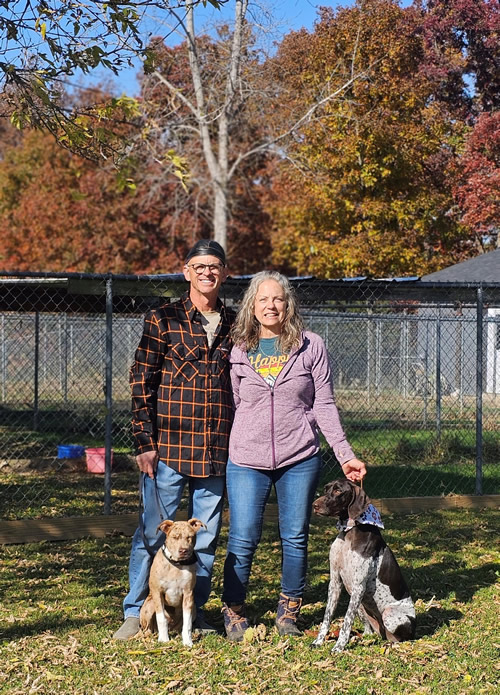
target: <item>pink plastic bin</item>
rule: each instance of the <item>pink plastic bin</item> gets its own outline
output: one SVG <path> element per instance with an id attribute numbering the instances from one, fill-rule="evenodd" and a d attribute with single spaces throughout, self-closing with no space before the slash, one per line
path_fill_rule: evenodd
<path id="1" fill-rule="evenodd" d="M 105 447 L 99 447 L 97 448 L 86 448 L 86 459 L 87 471 L 91 473 L 100 474 L 105 474 Z M 111 451 L 111 465 L 113 465 L 113 451 Z"/>

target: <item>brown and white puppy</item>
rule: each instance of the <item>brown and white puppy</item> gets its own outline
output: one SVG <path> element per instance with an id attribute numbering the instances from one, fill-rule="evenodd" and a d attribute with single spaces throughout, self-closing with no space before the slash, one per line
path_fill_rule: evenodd
<path id="1" fill-rule="evenodd" d="M 154 632 L 158 629 L 158 642 L 169 642 L 169 630 L 178 631 L 182 624 L 182 639 L 184 646 L 192 647 L 192 625 L 195 617 L 194 590 L 196 579 L 196 557 L 194 553 L 196 534 L 206 524 L 195 518 L 185 521 L 176 521 L 166 520 L 157 527 L 166 534 L 165 542 L 155 555 L 151 568 L 149 580 L 149 594 L 140 611 L 140 624 L 142 629 Z"/>
<path id="2" fill-rule="evenodd" d="M 333 481 L 327 484 L 323 496 L 313 502 L 313 510 L 317 515 L 339 517 L 342 526 L 349 530 L 342 530 L 332 544 L 330 551 L 330 581 L 324 618 L 318 636 L 313 643 L 313 647 L 322 645 L 329 630 L 331 620 L 337 605 L 343 583 L 351 597 L 339 636 L 332 652 L 342 652 L 348 641 L 354 619 L 357 613 L 365 626 L 365 634 L 375 632 L 384 639 L 399 642 L 414 638 L 416 617 L 413 601 L 396 559 L 384 540 L 377 525 L 355 522 L 367 509 L 371 503 L 362 489 L 347 479 Z"/>

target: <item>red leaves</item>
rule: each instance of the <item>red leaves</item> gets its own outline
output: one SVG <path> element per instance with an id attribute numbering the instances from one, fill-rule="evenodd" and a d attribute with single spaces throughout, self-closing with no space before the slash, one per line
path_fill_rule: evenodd
<path id="1" fill-rule="evenodd" d="M 491 237 L 489 241 L 492 246 L 498 233 L 498 221 L 500 217 L 500 112 L 489 114 L 482 114 L 467 139 L 464 155 L 460 159 L 458 167 L 458 179 L 454 192 L 463 214 L 462 220 L 476 235 L 480 244 L 485 242 L 484 236 Z"/>

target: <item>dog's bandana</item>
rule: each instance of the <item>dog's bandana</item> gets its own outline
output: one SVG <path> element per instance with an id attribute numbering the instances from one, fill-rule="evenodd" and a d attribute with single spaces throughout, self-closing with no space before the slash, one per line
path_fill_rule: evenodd
<path id="1" fill-rule="evenodd" d="M 337 528 L 341 531 L 347 531 L 354 527 L 357 524 L 362 524 L 373 525 L 378 527 L 384 529 L 384 525 L 382 521 L 380 512 L 372 503 L 367 508 L 360 516 L 355 519 L 339 519 L 337 522 Z"/>

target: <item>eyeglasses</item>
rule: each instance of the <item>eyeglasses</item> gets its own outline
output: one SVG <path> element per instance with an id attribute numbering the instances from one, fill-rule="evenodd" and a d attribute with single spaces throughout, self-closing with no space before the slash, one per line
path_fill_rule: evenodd
<path id="1" fill-rule="evenodd" d="M 222 264 L 210 264 L 196 263 L 194 264 L 188 264 L 187 267 L 193 268 L 193 269 L 197 275 L 204 273 L 207 268 L 210 273 L 216 275 L 220 273 L 225 266 Z"/>

